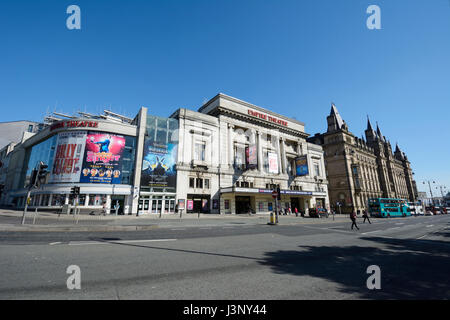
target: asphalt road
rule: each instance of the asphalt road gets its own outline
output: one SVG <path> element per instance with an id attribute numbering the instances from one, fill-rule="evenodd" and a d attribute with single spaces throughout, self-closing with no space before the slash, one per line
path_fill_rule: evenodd
<path id="1" fill-rule="evenodd" d="M 391 219 L 372 219 L 372 224 L 362 224 L 362 219 L 358 219 L 360 231 L 350 230 L 351 220 L 344 222 L 275 226 L 239 224 L 223 226 L 171 227 L 144 231 L 122 232 L 48 232 L 0 232 L 0 299 L 230 299 L 450 299 L 450 280 L 448 268 L 450 260 L 450 214 L 430 217 L 414 217 Z M 81 289 L 69 290 L 65 284 L 69 275 L 66 271 L 69 265 L 78 265 L 81 271 Z M 378 265 L 381 271 L 381 289 L 369 290 L 366 285 L 369 265 Z"/>

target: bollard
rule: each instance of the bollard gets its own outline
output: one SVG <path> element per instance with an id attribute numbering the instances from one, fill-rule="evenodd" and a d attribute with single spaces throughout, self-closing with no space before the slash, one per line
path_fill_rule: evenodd
<path id="1" fill-rule="evenodd" d="M 270 213 L 270 222 L 267 224 L 272 225 L 276 225 L 273 211 L 271 212 Z"/>

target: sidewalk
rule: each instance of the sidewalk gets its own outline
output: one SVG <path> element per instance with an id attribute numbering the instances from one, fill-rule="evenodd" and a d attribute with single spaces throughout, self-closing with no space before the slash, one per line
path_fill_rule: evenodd
<path id="1" fill-rule="evenodd" d="M 160 218 L 158 214 L 150 214 L 138 216 L 126 215 L 98 215 L 94 216 L 86 215 L 71 215 L 46 212 L 27 212 L 25 225 L 21 225 L 23 212 L 21 211 L 0 209 L 0 231 L 38 231 L 42 232 L 53 231 L 124 231 L 151 230 L 157 228 L 215 227 L 220 226 L 255 225 L 266 225 L 269 221 L 269 215 L 255 214 L 251 215 L 183 214 L 181 218 L 178 214 L 168 214 L 164 215 Z M 295 215 L 288 216 L 280 216 L 278 225 L 312 224 L 329 223 L 333 223 L 333 218 L 309 218 L 295 217 Z M 349 217 L 336 215 L 334 222 L 338 222 L 347 221 Z"/>

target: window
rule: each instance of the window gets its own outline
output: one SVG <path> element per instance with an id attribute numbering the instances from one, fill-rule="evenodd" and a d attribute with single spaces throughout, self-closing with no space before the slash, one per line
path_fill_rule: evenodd
<path id="1" fill-rule="evenodd" d="M 203 143 L 196 143 L 195 145 L 194 156 L 194 160 L 205 161 L 205 153 L 206 145 Z"/>
<path id="2" fill-rule="evenodd" d="M 224 200 L 224 206 L 226 210 L 230 209 L 230 200 Z"/>
<path id="3" fill-rule="evenodd" d="M 243 169 L 244 169 L 246 163 L 245 160 L 245 148 L 243 147 L 236 147 L 235 150 L 235 164 L 236 168 Z"/>
<path id="4" fill-rule="evenodd" d="M 209 179 L 205 179 L 205 189 L 209 189 L 210 187 L 210 180 Z"/>
<path id="5" fill-rule="evenodd" d="M 320 169 L 318 164 L 314 164 L 314 168 L 315 172 L 314 170 L 316 176 L 320 176 Z"/>
<path id="6" fill-rule="evenodd" d="M 189 178 L 189 186 L 190 188 L 194 188 L 195 184 L 195 178 Z"/>
<path id="7" fill-rule="evenodd" d="M 33 131 L 33 125 L 29 125 L 28 128 L 28 132 L 32 133 Z"/>
<path id="8" fill-rule="evenodd" d="M 196 188 L 203 188 L 203 179 L 197 178 L 196 181 Z"/>

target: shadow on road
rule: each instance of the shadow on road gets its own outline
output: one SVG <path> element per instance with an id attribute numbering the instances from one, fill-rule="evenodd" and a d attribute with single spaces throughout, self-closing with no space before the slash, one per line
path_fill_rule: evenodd
<path id="1" fill-rule="evenodd" d="M 348 294 L 357 294 L 362 299 L 450 299 L 450 278 L 448 274 L 448 267 L 450 263 L 450 243 L 444 241 L 399 239 L 366 237 L 360 239 L 374 242 L 372 247 L 364 247 L 355 245 L 347 247 L 329 246 L 301 246 L 299 251 L 283 251 L 267 252 L 261 264 L 271 267 L 273 271 L 279 274 L 288 274 L 302 276 L 310 276 L 329 280 L 340 285 L 340 292 Z M 367 267 L 371 265 L 378 265 L 381 270 L 381 290 L 369 290 L 366 285 L 366 281 L 371 274 L 366 273 Z M 314 299 L 319 299 L 322 297 L 310 297 Z"/>

